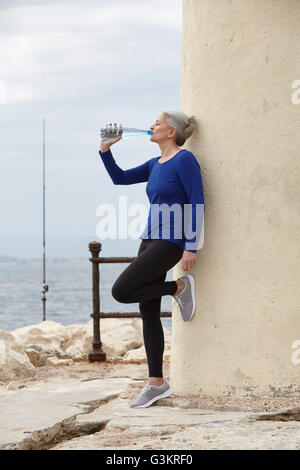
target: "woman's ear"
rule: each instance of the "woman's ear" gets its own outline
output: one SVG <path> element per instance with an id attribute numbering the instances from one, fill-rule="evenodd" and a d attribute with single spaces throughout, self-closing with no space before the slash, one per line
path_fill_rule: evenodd
<path id="1" fill-rule="evenodd" d="M 177 133 L 177 129 L 176 128 L 172 128 L 172 130 L 170 132 L 169 137 L 174 138 L 176 138 Z"/>

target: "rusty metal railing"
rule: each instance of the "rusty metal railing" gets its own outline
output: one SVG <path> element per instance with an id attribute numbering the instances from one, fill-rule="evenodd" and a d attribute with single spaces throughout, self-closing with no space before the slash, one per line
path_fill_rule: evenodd
<path id="1" fill-rule="evenodd" d="M 92 276 L 93 308 L 93 314 L 90 315 L 93 319 L 93 347 L 88 356 L 89 362 L 106 361 L 106 354 L 102 349 L 102 345 L 100 331 L 100 318 L 131 318 L 140 317 L 140 312 L 128 312 L 124 313 L 120 312 L 110 312 L 108 313 L 100 312 L 100 282 L 99 263 L 131 263 L 136 257 L 99 257 L 99 253 L 101 250 L 102 244 L 94 241 L 89 244 L 89 250 L 93 256 L 88 260 L 92 262 L 93 271 Z M 161 312 L 160 317 L 172 317 L 172 312 Z"/>

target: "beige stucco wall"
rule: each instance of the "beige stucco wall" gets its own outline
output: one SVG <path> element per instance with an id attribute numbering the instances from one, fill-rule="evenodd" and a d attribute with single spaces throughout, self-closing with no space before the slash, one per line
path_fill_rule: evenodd
<path id="1" fill-rule="evenodd" d="M 188 114 L 193 114 L 199 119 L 199 129 L 184 146 L 195 153 L 201 165 L 206 206 L 204 247 L 197 255 L 197 262 L 191 273 L 195 275 L 197 295 L 197 310 L 193 319 L 186 323 L 181 320 L 177 305 L 173 301 L 172 346 L 170 377 L 171 388 L 178 393 L 221 396 L 265 395 L 270 396 L 300 395 L 300 363 L 292 363 L 292 343 L 300 337 L 300 105 L 292 104 L 292 82 L 300 78 L 300 0 L 183 0 L 182 72 L 181 81 L 181 109 Z M 183 274 L 179 263 L 174 270 L 175 278 Z"/>

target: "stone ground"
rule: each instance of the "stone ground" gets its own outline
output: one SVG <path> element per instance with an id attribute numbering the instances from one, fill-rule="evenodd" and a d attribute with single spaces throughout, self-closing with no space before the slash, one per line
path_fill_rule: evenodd
<path id="1" fill-rule="evenodd" d="M 136 397 L 147 382 L 148 371 L 146 362 L 136 362 L 110 361 L 103 363 L 76 362 L 68 366 L 55 367 L 47 366 L 38 368 L 36 376 L 29 378 L 17 379 L 8 383 L 0 383 L 0 449 L 101 450 L 121 449 L 176 450 L 219 449 L 300 449 L 300 398 L 219 398 L 178 395 L 174 393 L 169 397 L 158 401 L 150 407 L 142 409 L 131 409 L 128 404 Z M 164 377 L 169 381 L 169 363 L 164 361 Z"/>

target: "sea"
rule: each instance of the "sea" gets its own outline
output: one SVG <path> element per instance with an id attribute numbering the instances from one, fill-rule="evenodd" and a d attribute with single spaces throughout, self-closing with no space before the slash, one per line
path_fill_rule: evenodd
<path id="1" fill-rule="evenodd" d="M 46 283 L 49 287 L 46 297 L 46 320 L 55 321 L 63 325 L 82 324 L 92 320 L 90 316 L 93 312 L 92 291 L 92 264 L 88 258 L 46 258 Z M 10 332 L 18 328 L 39 323 L 43 320 L 42 284 L 43 280 L 43 259 L 17 259 L 9 257 L 0 257 L 0 330 Z M 125 263 L 104 263 L 99 265 L 100 277 L 100 311 L 104 313 L 113 312 L 139 312 L 138 303 L 124 304 L 118 302 L 111 296 L 111 288 L 114 282 L 120 274 L 129 265 Z M 172 311 L 172 296 L 162 296 L 161 311 Z M 172 318 L 161 318 L 163 326 L 171 331 L 172 327 Z M 167 274 L 166 281 L 173 281 L 173 268 Z"/>

